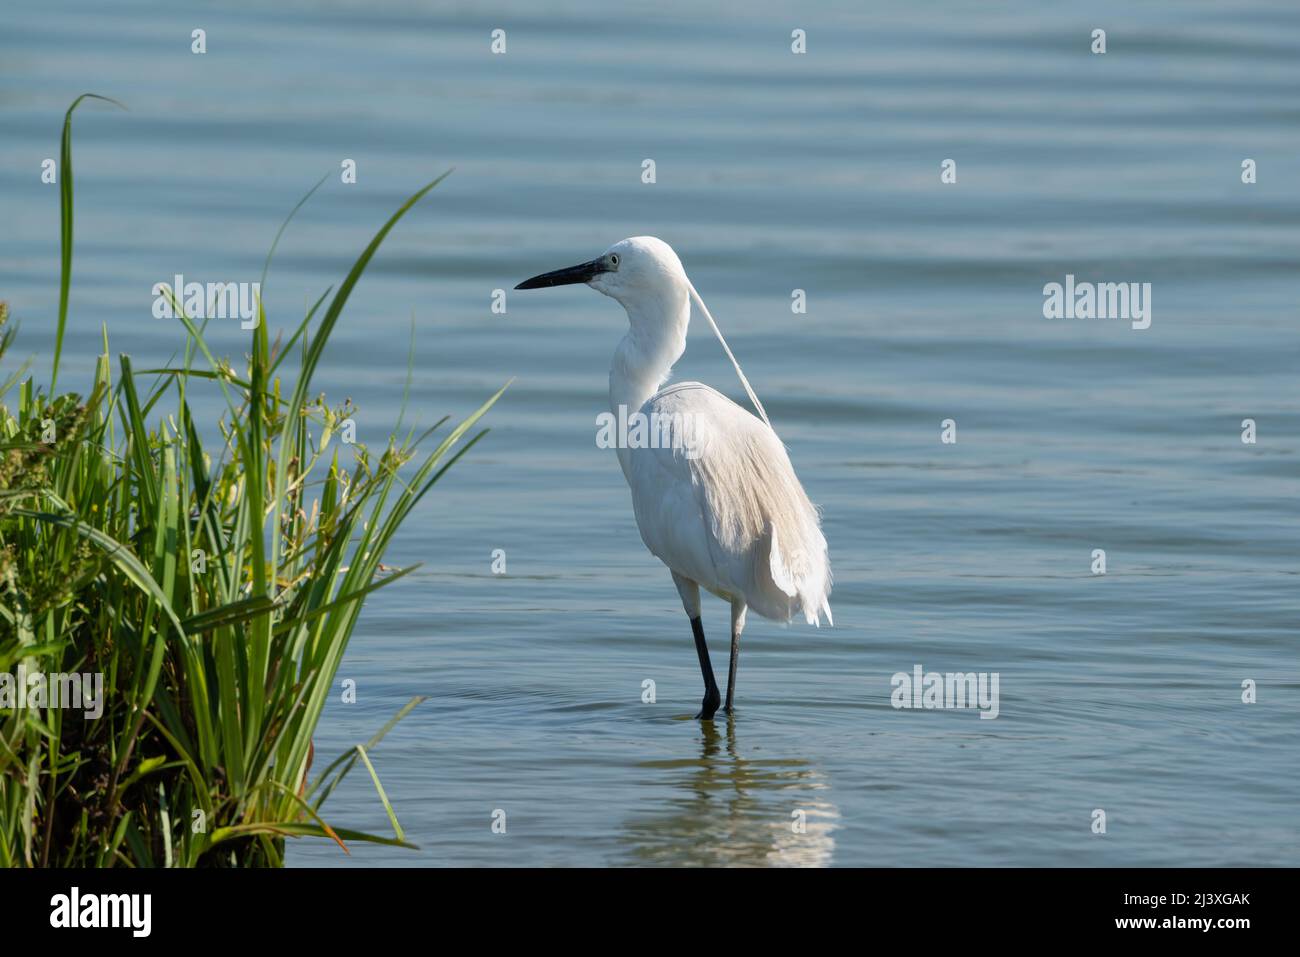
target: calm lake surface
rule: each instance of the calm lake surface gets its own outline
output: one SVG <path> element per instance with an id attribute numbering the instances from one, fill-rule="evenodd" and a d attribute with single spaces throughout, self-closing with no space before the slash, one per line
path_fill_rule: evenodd
<path id="1" fill-rule="evenodd" d="M 394 230 L 351 299 L 316 384 L 359 405 L 358 438 L 381 446 L 400 409 L 414 323 L 410 419 L 464 416 L 512 376 L 484 439 L 422 503 L 386 561 L 425 566 L 369 603 L 339 677 L 356 681 L 357 703 L 332 701 L 316 739 L 318 764 L 371 735 L 413 695 L 429 696 L 375 751 L 376 766 L 415 851 L 295 843 L 295 865 L 1293 865 L 1300 861 L 1297 553 L 1300 542 L 1300 9 L 1291 3 L 1062 5 L 669 3 L 624 10 L 605 4 L 369 4 L 74 3 L 8 3 L 0 25 L 0 292 L 23 325 L 17 349 L 47 381 L 57 303 L 58 190 L 39 181 L 69 101 L 88 90 L 123 100 L 129 113 L 87 103 L 74 120 L 78 217 L 69 353 L 84 382 L 106 323 L 112 348 L 160 364 L 183 342 L 179 325 L 152 318 L 150 287 L 179 273 L 198 281 L 256 281 L 280 221 L 317 178 L 330 177 L 285 233 L 264 292 L 274 329 L 291 328 L 408 194 L 452 165 L 457 170 Z M 667 571 L 642 547 L 616 457 L 594 443 L 610 357 L 626 323 L 618 304 L 581 287 L 508 294 L 506 315 L 491 313 L 491 292 L 642 233 L 670 241 L 728 336 L 824 517 L 835 575 L 833 630 L 749 619 L 734 722 L 692 722 L 702 692 L 690 631 Z M 924 670 L 999 673 L 1000 714 L 891 708 L 891 676 Z M 1152 283 L 1152 322 L 1044 319 L 1043 285 L 1077 280 Z M 743 395 L 717 344 L 699 321 L 675 374 Z M 363 769 L 326 806 L 333 824 L 390 832 Z M 725 672 L 727 610 L 710 597 L 704 616 L 717 670 Z M 214 347 L 239 361 L 248 333 L 215 321 Z M 1090 53 L 1092 29 L 1107 30 L 1107 54 Z M 790 52 L 792 29 L 807 30 L 807 54 Z M 792 314 L 791 290 L 807 290 L 807 314 Z M 507 54 L 489 52 L 494 28 L 506 29 Z M 189 52 L 194 28 L 206 30 L 207 54 Z M 356 160 L 357 183 L 339 182 L 342 160 Z M 957 183 L 939 182 L 944 159 L 957 161 Z M 1092 575 L 1093 549 L 1105 549 L 1107 574 Z M 957 443 L 939 441 L 943 419 L 956 422 Z M 1258 442 L 1241 442 L 1244 418 L 1256 420 Z M 1256 160 L 1258 183 L 1241 182 L 1245 158 Z"/>

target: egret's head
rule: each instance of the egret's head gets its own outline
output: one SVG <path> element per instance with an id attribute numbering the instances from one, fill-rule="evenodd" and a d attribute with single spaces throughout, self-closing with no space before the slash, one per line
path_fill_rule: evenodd
<path id="1" fill-rule="evenodd" d="M 602 255 L 588 262 L 536 276 L 517 285 L 515 289 L 529 289 L 577 283 L 585 283 L 594 289 L 617 300 L 625 306 L 649 299 L 670 297 L 674 292 L 684 296 L 689 287 L 687 278 L 679 258 L 668 244 L 654 237 L 643 236 L 626 239 L 614 244 Z"/>

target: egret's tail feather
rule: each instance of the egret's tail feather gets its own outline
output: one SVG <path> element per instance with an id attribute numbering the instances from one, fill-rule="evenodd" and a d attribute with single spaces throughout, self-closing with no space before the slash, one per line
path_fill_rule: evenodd
<path id="1" fill-rule="evenodd" d="M 814 522 L 797 530 L 802 533 L 795 542 L 789 544 L 783 539 L 776 523 L 769 520 L 767 538 L 768 552 L 767 569 L 773 589 L 764 589 L 765 581 L 757 582 L 760 592 L 766 591 L 763 601 L 749 603 L 762 615 L 787 621 L 802 610 L 807 623 L 820 627 L 820 614 L 825 613 L 829 624 L 833 626 L 828 600 L 830 584 L 826 542 L 816 523 L 816 511 L 808 504 Z M 775 612 L 765 611 L 764 606 Z"/>
<path id="2" fill-rule="evenodd" d="M 745 602 L 761 616 L 787 622 L 801 611 L 809 624 L 819 624 L 823 611 L 831 624 L 828 601 L 832 583 L 827 543 L 822 533 L 818 513 L 800 485 L 783 447 L 771 429 L 763 428 L 732 438 L 735 455 L 714 457 L 706 454 L 693 463 L 700 472 L 701 484 L 709 498 L 714 534 L 726 552 L 753 555 L 743 585 Z"/>

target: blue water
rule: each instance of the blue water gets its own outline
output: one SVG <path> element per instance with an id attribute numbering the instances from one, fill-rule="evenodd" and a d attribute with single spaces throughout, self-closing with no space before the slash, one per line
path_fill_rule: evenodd
<path id="1" fill-rule="evenodd" d="M 450 5 L 366 2 L 194 4 L 68 2 L 7 4 L 0 22 L 0 293 L 23 324 L 17 351 L 48 370 L 58 275 L 57 188 L 40 183 L 40 160 L 56 156 L 63 109 L 86 90 L 123 100 L 128 113 L 89 103 L 76 114 L 77 238 L 68 375 L 85 374 L 106 323 L 113 351 L 160 363 L 182 344 L 180 327 L 152 318 L 150 286 L 179 272 L 199 281 L 255 281 L 282 217 L 321 175 L 330 177 L 285 233 L 264 292 L 273 327 L 290 329 L 408 194 L 452 165 L 456 171 L 394 230 L 350 301 L 316 384 L 359 405 L 359 438 L 378 445 L 398 415 L 414 323 L 412 413 L 423 423 L 466 414 L 513 376 L 483 440 L 424 501 L 386 560 L 425 566 L 368 604 L 339 677 L 356 681 L 357 703 L 331 702 L 315 742 L 323 757 L 365 740 L 414 694 L 429 696 L 375 751 L 376 767 L 415 851 L 294 843 L 296 865 L 832 864 L 837 865 L 1295 865 L 1298 861 L 1300 434 L 1300 9 L 1289 3 L 912 4 L 598 3 Z M 667 572 L 641 545 L 616 459 L 593 442 L 610 356 L 626 322 L 615 303 L 580 287 L 508 294 L 506 315 L 491 313 L 491 292 L 642 233 L 672 242 L 742 361 L 823 517 L 835 571 L 834 630 L 749 621 L 734 722 L 692 722 L 702 692 L 689 629 Z M 1043 284 L 1078 280 L 1152 283 L 1152 324 L 1043 318 Z M 891 708 L 891 675 L 924 670 L 999 673 L 1000 714 Z M 387 833 L 387 819 L 363 771 L 326 804 L 332 823 Z M 711 335 L 697 323 L 676 374 L 742 393 Z M 725 671 L 726 606 L 710 598 L 704 615 L 716 666 Z M 238 361 L 248 336 L 232 320 L 215 326 L 213 344 Z M 207 30 L 207 54 L 190 53 L 192 29 Z M 790 53 L 793 28 L 807 30 L 808 53 Z M 1105 55 L 1088 50 L 1095 27 L 1108 30 Z M 492 29 L 506 29 L 507 53 L 489 52 Z M 793 289 L 807 290 L 807 314 L 791 314 Z M 1091 574 L 1093 549 L 1106 550 L 1107 574 Z M 1244 158 L 1257 161 L 1258 183 L 1241 183 Z M 1242 419 L 1256 420 L 1258 442 L 1242 444 Z M 342 160 L 356 160 L 357 183 L 340 182 Z M 952 158 L 958 182 L 940 183 L 940 162 Z M 641 183 L 643 159 L 655 159 L 657 183 Z"/>

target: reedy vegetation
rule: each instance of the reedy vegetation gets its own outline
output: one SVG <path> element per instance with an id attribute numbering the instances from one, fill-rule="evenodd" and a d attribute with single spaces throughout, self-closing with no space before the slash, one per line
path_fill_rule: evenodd
<path id="1" fill-rule="evenodd" d="M 104 714 L 95 721 L 76 709 L 0 709 L 0 864 L 11 866 L 242 866 L 283 864 L 285 837 L 311 836 L 409 846 L 369 756 L 384 734 L 421 699 L 415 697 L 377 734 L 310 777 L 313 734 L 366 597 L 414 569 L 386 570 L 380 563 L 396 531 L 431 487 L 484 433 L 464 438 L 501 392 L 421 453 L 447 419 L 418 436 L 398 423 L 381 453 L 348 445 L 346 463 L 331 438 L 343 411 L 310 394 L 312 378 L 353 287 L 392 226 L 444 177 L 417 191 L 380 229 L 337 289 L 326 291 L 283 343 L 270 343 L 264 312 L 252 335 L 242 374 L 211 352 L 201 324 L 178 311 L 187 336 L 182 355 L 167 368 L 136 370 L 126 354 L 111 362 L 106 329 L 93 383 L 85 394 L 56 392 L 67 319 L 73 236 L 72 116 L 81 96 L 65 116 L 59 172 L 62 245 L 61 291 L 49 392 L 37 388 L 25 367 L 0 378 L 0 671 L 103 673 Z M 368 772 L 393 828 L 391 837 L 332 827 L 320 816 L 323 802 L 358 761 Z M 198 388 L 218 389 L 224 402 L 217 455 L 202 446 L 189 399 Z M 15 334 L 0 303 L 0 361 Z"/>

